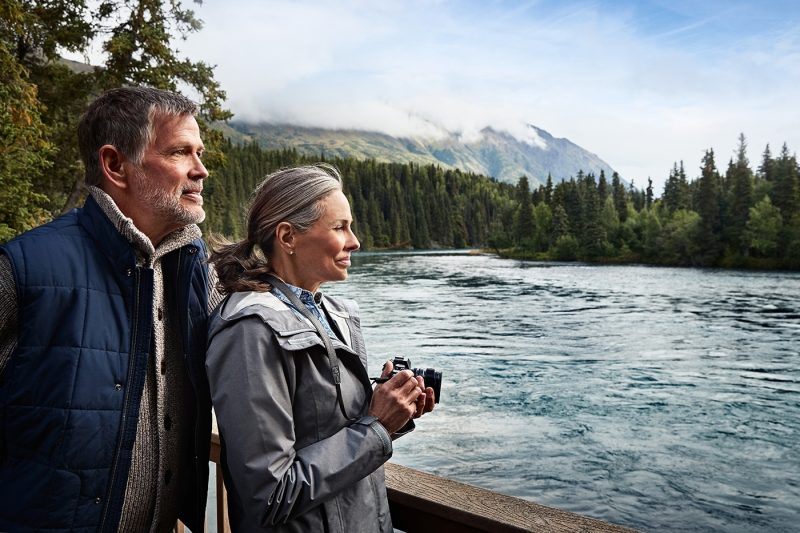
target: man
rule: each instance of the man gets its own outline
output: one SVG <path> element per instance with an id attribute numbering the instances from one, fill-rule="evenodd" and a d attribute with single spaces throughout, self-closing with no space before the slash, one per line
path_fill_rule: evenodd
<path id="1" fill-rule="evenodd" d="M 201 193 L 207 172 L 201 160 L 204 149 L 196 119 L 197 105 L 178 94 L 147 88 L 118 88 L 102 95 L 90 105 L 79 125 L 78 136 L 90 195 L 83 207 L 24 234 L 0 248 L 0 531 L 169 531 L 179 518 L 194 531 L 202 531 L 207 488 L 210 424 L 210 400 L 203 370 L 209 289 L 206 253 L 197 224 L 205 218 Z"/>

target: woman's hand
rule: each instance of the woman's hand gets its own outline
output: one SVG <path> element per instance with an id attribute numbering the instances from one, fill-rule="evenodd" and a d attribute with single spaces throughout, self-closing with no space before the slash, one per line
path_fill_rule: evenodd
<path id="1" fill-rule="evenodd" d="M 434 409 L 435 401 L 435 394 L 432 387 L 425 388 L 424 378 L 421 376 L 415 376 L 420 390 L 424 390 L 424 393 L 420 394 L 417 399 L 414 418 L 418 418 L 424 414 L 430 412 Z"/>
<path id="2" fill-rule="evenodd" d="M 433 389 L 424 390 L 424 380 L 420 377 L 415 377 L 411 370 L 403 370 L 387 381 L 375 387 L 368 414 L 377 417 L 390 434 L 397 432 L 413 417 L 417 417 L 433 409 Z M 387 361 L 383 368 L 382 377 L 386 377 L 390 375 L 393 369 L 392 363 Z"/>

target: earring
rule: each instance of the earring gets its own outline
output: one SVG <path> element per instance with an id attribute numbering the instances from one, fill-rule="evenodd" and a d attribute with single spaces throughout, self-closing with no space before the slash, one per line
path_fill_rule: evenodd
<path id="1" fill-rule="evenodd" d="M 294 250 L 289 250 L 289 255 L 293 255 L 294 254 Z"/>

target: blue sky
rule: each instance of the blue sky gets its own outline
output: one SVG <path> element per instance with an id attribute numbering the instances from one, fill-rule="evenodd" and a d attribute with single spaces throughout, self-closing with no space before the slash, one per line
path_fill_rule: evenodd
<path id="1" fill-rule="evenodd" d="M 487 124 L 531 141 L 526 122 L 567 138 L 602 157 L 625 178 L 642 188 L 651 176 L 659 196 L 672 163 L 683 159 L 690 177 L 695 177 L 705 148 L 714 148 L 722 171 L 735 150 L 740 131 L 748 138 L 750 161 L 756 166 L 767 142 L 775 153 L 785 141 L 793 152 L 800 148 L 800 2 L 778 1 L 514 1 L 379 1 L 346 0 L 338 1 L 207 0 L 194 9 L 206 26 L 177 47 L 193 59 L 213 64 L 238 118 L 327 127 L 350 127 L 377 130 L 396 135 L 441 135 L 443 129 L 471 137 Z"/>

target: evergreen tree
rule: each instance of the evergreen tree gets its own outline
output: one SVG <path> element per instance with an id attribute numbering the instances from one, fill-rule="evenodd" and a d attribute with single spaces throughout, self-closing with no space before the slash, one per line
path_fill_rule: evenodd
<path id="1" fill-rule="evenodd" d="M 548 175 L 545 187 L 544 201 L 550 206 L 552 204 L 553 184 L 552 177 L 549 172 Z"/>
<path id="2" fill-rule="evenodd" d="M 590 174 L 583 179 L 581 185 L 582 201 L 582 230 L 579 236 L 578 241 L 581 247 L 582 257 L 590 260 L 595 259 L 603 255 L 606 236 L 600 218 L 601 208 L 598 190 L 594 180 L 594 176 Z"/>
<path id="3" fill-rule="evenodd" d="M 516 215 L 514 236 L 516 244 L 524 248 L 533 249 L 533 240 L 535 232 L 533 209 L 528 178 L 525 176 L 521 176 L 518 182 L 518 206 Z"/>
<path id="4" fill-rule="evenodd" d="M 627 217 L 627 195 L 624 186 L 618 173 L 614 172 L 612 175 L 612 194 L 615 208 L 620 218 L 620 222 L 624 223 Z"/>
<path id="5" fill-rule="evenodd" d="M 720 255 L 720 233 L 721 227 L 719 181 L 719 175 L 715 165 L 713 148 L 705 152 L 703 159 L 697 199 L 698 211 L 701 221 L 697 235 L 698 241 L 698 248 L 705 250 L 703 264 L 714 264 Z"/>
<path id="6" fill-rule="evenodd" d="M 535 232 L 534 239 L 534 251 L 539 252 L 546 252 L 550 245 L 550 241 L 552 233 L 552 225 L 553 213 L 546 202 L 541 202 L 534 207 Z"/>
<path id="7" fill-rule="evenodd" d="M 770 148 L 769 144 L 767 144 L 763 153 L 761 165 L 759 167 L 758 171 L 762 179 L 769 183 L 774 182 L 774 161 L 772 157 Z"/>
<path id="8" fill-rule="evenodd" d="M 784 221 L 788 221 L 792 219 L 797 212 L 800 205 L 800 184 L 798 181 L 798 169 L 796 155 L 790 154 L 786 143 L 782 148 L 780 156 L 775 161 L 773 167 L 774 174 L 773 179 L 773 188 L 770 195 L 773 205 L 780 210 Z"/>
<path id="9" fill-rule="evenodd" d="M 661 199 L 668 212 L 673 212 L 680 209 L 689 209 L 691 204 L 688 183 L 683 165 L 683 161 L 680 161 L 680 168 L 676 162 L 672 169 L 666 182 L 664 192 Z"/>
<path id="10" fill-rule="evenodd" d="M 674 163 L 673 166 L 665 183 L 664 191 L 661 198 L 664 208 L 670 213 L 678 209 L 678 172 L 677 163 Z"/>
<path id="11" fill-rule="evenodd" d="M 602 205 L 604 205 L 607 197 L 609 196 L 609 186 L 603 170 L 601 170 L 600 175 L 598 181 L 598 186 L 597 186 L 600 203 Z"/>
<path id="12" fill-rule="evenodd" d="M 628 191 L 628 197 L 633 205 L 633 206 L 636 211 L 640 211 L 644 209 L 646 201 L 646 197 L 645 193 L 637 190 L 632 179 L 629 186 Z"/>
<path id="13" fill-rule="evenodd" d="M 43 222 L 47 216 L 47 198 L 34 190 L 29 176 L 43 176 L 51 165 L 48 160 L 53 147 L 47 140 L 47 132 L 41 120 L 41 106 L 36 97 L 36 88 L 25 79 L 25 74 L 21 66 L 15 62 L 4 41 L 0 40 L 0 243 Z M 11 9 L 19 6 L 12 3 L 1 9 Z M 23 16 L 22 12 L 17 12 L 17 16 Z"/>
<path id="14" fill-rule="evenodd" d="M 746 155 L 747 144 L 744 134 L 740 134 L 738 147 L 735 162 L 730 166 L 725 179 L 730 185 L 731 190 L 727 213 L 725 219 L 725 239 L 729 247 L 738 255 L 746 254 L 749 247 L 744 235 L 750 208 L 753 202 L 753 173 L 749 166 L 749 162 Z"/>
<path id="15" fill-rule="evenodd" d="M 415 211 L 414 216 L 415 224 L 412 228 L 412 245 L 418 249 L 423 249 L 430 248 L 431 242 L 428 219 L 426 215 L 423 203 L 419 200 L 414 202 Z M 422 195 L 418 185 L 416 196 L 417 200 L 421 199 Z"/>
<path id="16" fill-rule="evenodd" d="M 563 181 L 557 185 L 554 190 L 554 203 L 561 205 L 567 215 L 566 219 L 569 221 L 568 232 L 572 234 L 579 232 L 583 225 L 582 210 L 582 202 L 578 185 L 573 177 L 568 181 Z"/>
<path id="17" fill-rule="evenodd" d="M 230 114 L 220 106 L 225 96 L 208 65 L 180 58 L 170 44 L 174 36 L 179 38 L 201 28 L 191 10 L 182 8 L 179 0 L 134 0 L 130 2 L 102 0 L 95 4 L 80 0 L 4 0 L 0 13 L 0 39 L 27 82 L 37 86 L 36 98 L 42 106 L 41 118 L 47 130 L 48 140 L 54 149 L 49 151 L 50 171 L 26 175 L 36 192 L 49 196 L 48 208 L 53 216 L 76 205 L 84 193 L 83 178 L 75 135 L 77 122 L 91 97 L 104 89 L 132 84 L 175 90 L 180 86 L 189 88 L 201 96 L 202 116 L 210 120 L 225 120 Z M 64 51 L 88 54 L 94 40 L 101 40 L 107 61 L 96 68 L 64 62 L 58 55 Z M 213 168 L 221 162 L 219 152 L 212 149 L 223 141 L 221 133 L 207 129 L 202 133 L 209 152 L 205 162 Z"/>
<path id="18" fill-rule="evenodd" d="M 553 209 L 552 223 L 551 227 L 550 242 L 551 247 L 555 246 L 558 241 L 562 238 L 570 235 L 570 223 L 568 215 L 562 204 L 557 203 Z"/>

